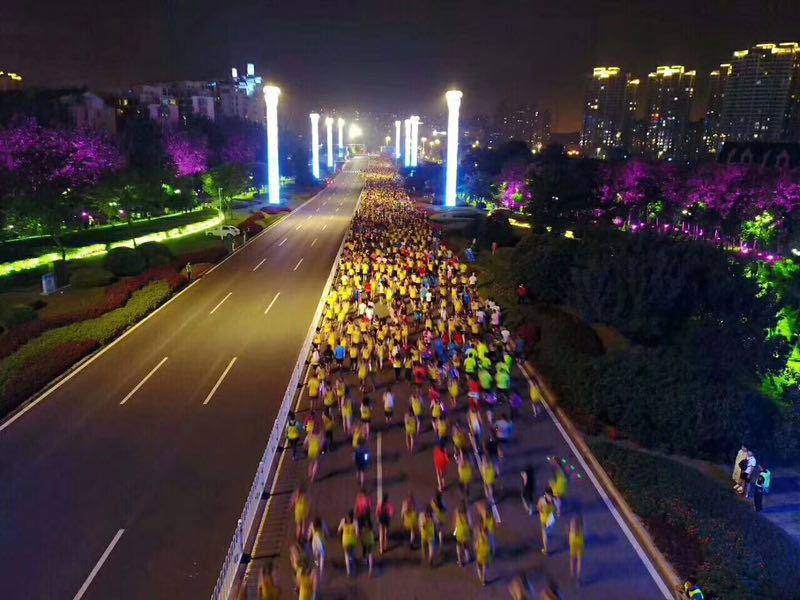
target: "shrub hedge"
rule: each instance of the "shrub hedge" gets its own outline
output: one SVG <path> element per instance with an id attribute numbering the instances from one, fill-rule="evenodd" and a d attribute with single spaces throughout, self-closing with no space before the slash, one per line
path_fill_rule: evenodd
<path id="1" fill-rule="evenodd" d="M 0 317 L 4 325 L 9 329 L 18 326 L 34 321 L 37 317 L 36 310 L 31 306 L 24 304 L 15 304 L 3 308 L 0 312 Z"/>
<path id="2" fill-rule="evenodd" d="M 94 319 L 90 319 L 48 331 L 25 344 L 14 353 L 0 361 L 0 415 L 7 414 L 38 389 L 25 382 L 30 378 L 34 378 L 39 382 L 52 380 L 72 363 L 66 363 L 59 355 L 62 349 L 69 347 L 75 361 L 96 347 L 106 343 L 150 312 L 170 296 L 172 288 L 166 280 L 157 280 L 134 292 L 125 305 Z M 78 349 L 84 350 L 84 354 L 78 354 Z"/>
<path id="3" fill-rule="evenodd" d="M 106 286 L 114 280 L 115 276 L 108 270 L 98 266 L 91 266 L 77 269 L 71 275 L 69 281 L 70 285 L 80 288 L 86 288 Z"/>
<path id="4" fill-rule="evenodd" d="M 174 257 L 171 251 L 166 245 L 156 242 L 147 242 L 136 247 L 136 251 L 140 253 L 145 260 L 148 268 L 163 267 L 171 264 Z"/>
<path id="5" fill-rule="evenodd" d="M 603 441 L 589 441 L 590 447 L 634 510 L 646 523 L 657 524 L 665 523 L 681 534 L 683 540 L 666 539 L 663 527 L 650 527 L 657 543 L 674 565 L 686 565 L 687 558 L 697 561 L 682 576 L 696 574 L 707 598 L 730 600 L 750 600 L 754 598 L 768 598 L 772 600 L 790 600 L 798 598 L 800 587 L 800 549 L 787 533 L 757 513 L 730 490 L 691 468 L 670 460 Z M 697 543 L 702 551 L 699 559 L 684 551 Z"/>
<path id="6" fill-rule="evenodd" d="M 172 267 L 162 267 L 148 270 L 137 277 L 121 281 L 108 288 L 102 301 L 83 310 L 36 321 L 13 328 L 0 338 L 0 358 L 7 357 L 29 341 L 49 330 L 89 319 L 95 318 L 125 305 L 135 291 L 153 281 L 161 280 L 166 281 L 172 292 L 184 284 L 185 278 Z"/>
<path id="7" fill-rule="evenodd" d="M 109 250 L 104 261 L 105 267 L 117 276 L 132 276 L 137 275 L 143 271 L 147 265 L 145 257 L 135 249 L 126 247 L 119 247 Z"/>
<path id="8" fill-rule="evenodd" d="M 221 245 L 194 252 L 182 254 L 175 259 L 172 264 L 176 269 L 181 270 L 190 262 L 193 264 L 202 263 L 215 263 L 220 261 L 228 254 L 228 250 Z"/>

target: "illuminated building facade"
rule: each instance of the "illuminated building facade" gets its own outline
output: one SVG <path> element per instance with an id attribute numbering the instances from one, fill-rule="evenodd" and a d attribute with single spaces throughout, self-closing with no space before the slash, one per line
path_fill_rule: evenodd
<path id="1" fill-rule="evenodd" d="M 21 91 L 23 88 L 23 77 L 17 73 L 0 70 L 0 92 L 17 91 Z"/>
<path id="2" fill-rule="evenodd" d="M 655 72 L 649 74 L 648 79 L 647 128 L 646 139 L 647 151 L 654 159 L 686 159 L 686 140 L 690 115 L 691 102 L 694 95 L 696 72 L 678 65 L 676 66 L 659 66 Z"/>
<path id="3" fill-rule="evenodd" d="M 724 63 L 717 69 L 711 71 L 709 81 L 709 97 L 705 117 L 703 143 L 705 154 L 712 156 L 717 155 L 725 139 L 722 126 L 722 114 L 727 86 L 732 69 L 732 64 Z"/>
<path id="4" fill-rule="evenodd" d="M 617 67 L 598 67 L 594 69 L 586 91 L 584 107 L 584 116 L 580 142 L 581 148 L 587 157 L 606 158 L 611 150 L 622 147 L 626 120 L 626 95 L 630 76 Z"/>
<path id="5" fill-rule="evenodd" d="M 725 140 L 734 142 L 745 141 L 767 142 L 796 141 L 800 140 L 800 45 L 793 43 L 773 43 L 759 44 L 749 49 L 734 52 L 723 101 L 721 129 Z"/>

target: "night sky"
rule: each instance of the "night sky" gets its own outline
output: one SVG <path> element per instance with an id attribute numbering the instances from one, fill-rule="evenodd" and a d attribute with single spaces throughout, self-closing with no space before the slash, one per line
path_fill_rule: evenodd
<path id="1" fill-rule="evenodd" d="M 800 0 L 550 0 L 426 0 L 333 0 L 312 2 L 300 0 L 3 0 L 0 21 L 0 69 L 21 72 L 29 85 L 85 83 L 97 90 L 112 90 L 135 82 L 226 77 L 231 67 L 255 61 L 258 72 L 277 82 L 283 89 L 282 100 L 305 112 L 312 106 L 434 114 L 444 110 L 443 91 L 450 85 L 459 85 L 464 92 L 463 112 L 492 111 L 499 100 L 536 101 L 554 111 L 554 131 L 573 131 L 579 128 L 584 79 L 593 66 L 612 63 L 643 77 L 658 64 L 682 64 L 698 70 L 701 95 L 708 72 L 736 50 L 763 41 L 794 41 L 800 38 Z"/>

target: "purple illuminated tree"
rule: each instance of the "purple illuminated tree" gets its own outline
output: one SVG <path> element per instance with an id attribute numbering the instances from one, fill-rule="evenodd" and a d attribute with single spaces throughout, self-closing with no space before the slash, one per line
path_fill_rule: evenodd
<path id="1" fill-rule="evenodd" d="M 172 130 L 167 134 L 165 147 L 168 155 L 175 167 L 175 171 L 178 178 L 189 177 L 205 173 L 208 169 L 209 152 L 206 137 L 199 135 L 191 135 L 185 131 Z"/>
<path id="2" fill-rule="evenodd" d="M 78 223 L 84 202 L 82 192 L 109 174 L 121 170 L 125 162 L 117 147 L 100 135 L 85 131 L 71 131 L 46 128 L 31 120 L 18 127 L 0 131 L 0 187 L 3 203 L 2 210 L 3 226 L 13 216 L 18 222 L 31 224 L 33 228 L 49 233 L 62 251 L 61 236 L 64 230 Z"/>

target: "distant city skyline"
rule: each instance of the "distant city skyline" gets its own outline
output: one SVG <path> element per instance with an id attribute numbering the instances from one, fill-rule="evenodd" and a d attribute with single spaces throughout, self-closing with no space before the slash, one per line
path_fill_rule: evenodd
<path id="1" fill-rule="evenodd" d="M 147 9 L 115 0 L 98 4 L 89 0 L 62 3 L 51 0 L 7 0 L 0 23 L 0 68 L 23 74 L 30 85 L 86 84 L 93 90 L 119 89 L 134 83 L 182 79 L 212 79 L 224 77 L 230 66 L 252 62 L 262 66 L 262 75 L 282 86 L 284 107 L 294 103 L 303 114 L 312 104 L 404 113 L 432 113 L 443 108 L 443 91 L 455 83 L 464 93 L 463 114 L 489 113 L 504 99 L 514 103 L 534 102 L 553 111 L 553 132 L 579 131 L 586 78 L 597 65 L 616 65 L 640 78 L 661 65 L 683 64 L 697 70 L 698 88 L 691 117 L 703 117 L 709 74 L 735 50 L 766 41 L 791 41 L 797 37 L 798 6 L 790 1 L 757 2 L 713 0 L 701 3 L 679 0 L 668 3 L 642 0 L 632 12 L 627 2 L 578 0 L 566 5 L 512 0 L 490 8 L 478 0 L 464 0 L 454 12 L 449 4 L 408 0 L 400 11 L 394 2 L 264 3 L 251 0 L 231 0 L 223 6 L 207 0 L 184 4 L 169 0 Z"/>

